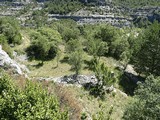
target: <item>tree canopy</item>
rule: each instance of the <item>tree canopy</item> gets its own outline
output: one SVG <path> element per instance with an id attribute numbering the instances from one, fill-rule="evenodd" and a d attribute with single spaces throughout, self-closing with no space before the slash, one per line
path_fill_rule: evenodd
<path id="1" fill-rule="evenodd" d="M 142 43 L 138 52 L 135 52 L 133 58 L 133 62 L 137 71 L 139 71 L 141 73 L 145 73 L 147 75 L 152 74 L 156 75 L 160 75 L 160 63 L 159 65 L 160 59 L 160 25 L 156 20 L 153 24 L 146 29 L 142 38 L 140 38 L 142 42 Z"/>
<path id="2" fill-rule="evenodd" d="M 6 17 L 4 18 L 0 18 L 0 34 L 3 34 L 6 38 L 7 42 L 10 44 L 21 44 L 22 40 L 22 37 L 20 33 L 20 26 L 17 20 L 13 18 Z"/>
<path id="3" fill-rule="evenodd" d="M 62 40 L 61 35 L 55 30 L 48 28 L 40 28 L 36 31 L 34 31 L 31 33 L 31 37 L 32 41 L 31 46 L 29 46 L 27 50 L 28 55 L 31 59 L 35 59 L 33 58 L 44 61 L 47 60 L 53 59 L 56 55 L 58 49 L 58 45 Z"/>
<path id="4" fill-rule="evenodd" d="M 72 67 L 72 70 L 74 70 L 77 76 L 79 74 L 82 68 L 82 64 L 84 59 L 83 56 L 84 53 L 83 52 L 82 45 L 80 41 L 79 40 L 75 40 L 71 39 L 73 40 L 68 41 L 66 47 L 66 49 L 68 53 L 69 59 L 69 63 Z"/>

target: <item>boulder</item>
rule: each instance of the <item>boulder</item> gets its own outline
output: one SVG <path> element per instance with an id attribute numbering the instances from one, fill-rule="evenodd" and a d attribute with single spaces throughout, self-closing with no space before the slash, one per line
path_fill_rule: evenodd
<path id="1" fill-rule="evenodd" d="M 139 81 L 139 77 L 138 74 L 134 69 L 132 65 L 127 65 L 127 66 L 124 72 L 126 76 L 134 82 L 137 83 Z"/>
<path id="2" fill-rule="evenodd" d="M 129 64 L 129 66 L 128 64 L 125 70 L 125 72 L 132 74 L 136 76 L 138 75 L 136 71 L 134 70 L 133 66 Z"/>

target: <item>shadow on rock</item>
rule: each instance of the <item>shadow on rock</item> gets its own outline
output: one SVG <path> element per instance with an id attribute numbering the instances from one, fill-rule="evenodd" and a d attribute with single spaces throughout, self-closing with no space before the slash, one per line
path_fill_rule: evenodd
<path id="1" fill-rule="evenodd" d="M 126 94 L 132 96 L 134 95 L 134 92 L 137 87 L 137 82 L 141 82 L 144 81 L 144 78 L 143 78 L 139 76 L 137 76 L 131 73 L 123 72 L 125 73 L 121 76 L 120 81 L 119 83 Z"/>

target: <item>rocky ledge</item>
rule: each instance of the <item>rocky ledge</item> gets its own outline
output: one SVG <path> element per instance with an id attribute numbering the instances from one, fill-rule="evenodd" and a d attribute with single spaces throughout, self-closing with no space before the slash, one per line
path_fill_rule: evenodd
<path id="1" fill-rule="evenodd" d="M 57 78 L 53 77 L 42 77 L 36 78 L 36 80 L 43 81 L 54 81 L 55 83 L 69 85 L 75 85 L 79 87 L 80 87 L 88 83 L 93 84 L 97 84 L 97 80 L 95 76 L 96 75 L 76 75 L 78 76 L 74 75 L 68 75 L 68 76 L 66 75 L 61 77 L 55 77 Z"/>
<path id="2" fill-rule="evenodd" d="M 27 72 L 29 72 L 29 71 L 25 65 L 22 65 L 18 63 L 14 60 L 10 58 L 8 54 L 3 50 L 1 44 L 0 46 L 0 68 L 7 69 L 7 70 L 10 69 L 14 72 L 13 73 L 20 75 L 22 75 Z"/>

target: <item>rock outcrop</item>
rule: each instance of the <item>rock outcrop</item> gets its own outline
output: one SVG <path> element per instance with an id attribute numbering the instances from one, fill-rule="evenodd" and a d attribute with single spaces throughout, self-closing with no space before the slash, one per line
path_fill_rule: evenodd
<path id="1" fill-rule="evenodd" d="M 139 81 L 139 77 L 138 74 L 134 69 L 132 65 L 127 65 L 126 70 L 125 68 L 124 74 L 134 82 L 137 83 Z"/>
<path id="2" fill-rule="evenodd" d="M 36 78 L 37 80 L 42 81 L 54 81 L 56 83 L 68 85 L 75 85 L 80 87 L 88 83 L 91 84 L 97 84 L 97 80 L 95 76 L 96 75 L 77 75 L 79 76 L 74 75 L 70 75 L 68 76 L 64 76 L 55 78 L 53 77 L 46 78 L 48 77 L 42 77 Z"/>
<path id="3" fill-rule="evenodd" d="M 10 69 L 16 74 L 21 75 L 25 73 L 23 72 L 28 72 L 28 70 L 25 65 L 21 65 L 14 60 L 10 58 L 8 54 L 3 50 L 2 51 L 2 47 L 0 44 L 0 67 L 4 69 Z"/>

